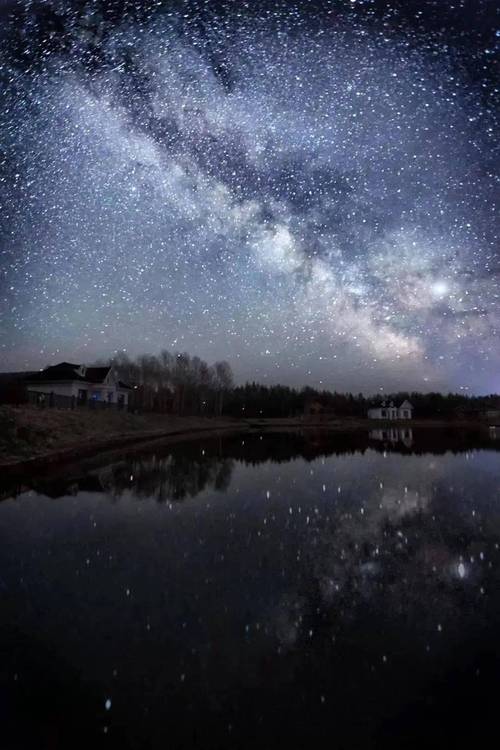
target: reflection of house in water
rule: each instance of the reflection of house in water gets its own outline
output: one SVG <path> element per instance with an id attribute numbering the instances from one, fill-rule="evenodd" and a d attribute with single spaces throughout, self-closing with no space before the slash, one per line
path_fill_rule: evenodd
<path id="1" fill-rule="evenodd" d="M 388 428 L 384 429 L 380 429 L 372 430 L 368 433 L 371 440 L 376 440 L 384 442 L 396 443 L 401 442 L 407 447 L 411 447 L 413 444 L 413 432 L 411 428 Z"/>

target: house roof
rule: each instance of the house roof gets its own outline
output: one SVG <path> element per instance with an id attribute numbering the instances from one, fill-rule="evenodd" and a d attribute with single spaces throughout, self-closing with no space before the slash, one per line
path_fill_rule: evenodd
<path id="1" fill-rule="evenodd" d="M 80 369 L 81 365 L 63 362 L 56 365 L 50 366 L 41 371 L 28 376 L 26 379 L 30 382 L 50 382 L 73 381 L 92 383 L 103 383 L 110 371 L 111 367 L 89 367 L 85 369 L 85 375 L 81 375 L 76 371 Z"/>
<path id="2" fill-rule="evenodd" d="M 69 366 L 64 363 L 60 365 L 49 367 L 27 378 L 28 382 L 46 382 L 69 381 L 77 380 L 78 381 L 86 382 L 86 379 L 77 373 L 76 370 L 79 366 Z"/>
<path id="3" fill-rule="evenodd" d="M 108 367 L 90 367 L 86 368 L 84 378 L 86 380 L 89 382 L 98 383 L 102 383 L 110 372 L 111 367 L 107 366 Z"/>
<path id="4" fill-rule="evenodd" d="M 81 368 L 81 364 L 77 364 L 66 362 L 65 361 L 54 365 L 50 366 L 44 369 L 66 368 L 77 369 Z"/>
<path id="5" fill-rule="evenodd" d="M 383 401 L 369 407 L 371 409 L 392 408 L 396 408 L 391 400 L 389 404 L 385 401 Z M 399 409 L 405 408 L 406 409 L 414 409 L 413 405 L 407 400 L 404 400 L 402 404 L 399 407 Z"/>

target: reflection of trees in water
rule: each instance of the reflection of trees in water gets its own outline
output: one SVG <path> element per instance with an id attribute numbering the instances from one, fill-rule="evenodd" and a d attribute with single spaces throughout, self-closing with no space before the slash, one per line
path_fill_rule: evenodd
<path id="1" fill-rule="evenodd" d="M 299 459 L 311 462 L 325 457 L 364 454 L 368 450 L 383 453 L 396 453 L 406 455 L 444 454 L 448 452 L 459 453 L 482 448 L 500 451 L 500 442 L 491 440 L 487 432 L 479 430 L 465 430 L 451 427 L 431 430 L 413 428 L 413 443 L 388 443 L 374 438 L 362 432 L 337 433 L 322 429 L 275 433 L 227 435 L 202 441 L 187 442 L 174 446 L 156 447 L 153 453 L 147 448 L 130 451 L 122 461 L 97 469 L 83 471 L 81 466 L 67 467 L 63 465 L 42 478 L 6 480 L 5 486 L 0 485 L 0 499 L 14 496 L 31 488 L 51 497 L 59 497 L 80 491 L 95 492 L 105 491 L 118 496 L 126 489 L 132 489 L 139 497 L 154 496 L 161 501 L 171 499 L 180 500 L 186 497 L 193 497 L 204 489 L 210 486 L 222 491 L 228 488 L 235 461 L 254 466 L 264 463 L 285 463 Z"/>
<path id="2" fill-rule="evenodd" d="M 199 456 L 197 460 L 179 453 L 163 457 L 155 455 L 138 458 L 124 465 L 114 466 L 108 480 L 108 491 L 118 497 L 126 490 L 131 489 L 134 495 L 140 498 L 155 498 L 158 502 L 177 501 L 190 497 L 194 497 L 207 488 L 212 488 L 218 491 L 225 491 L 229 487 L 234 463 L 231 459 L 209 456 Z"/>
<path id="3" fill-rule="evenodd" d="M 307 434 L 292 433 L 281 435 L 276 434 L 235 436 L 209 440 L 201 446 L 198 442 L 188 443 L 157 450 L 154 454 L 148 453 L 131 456 L 128 460 L 102 470 L 98 475 L 102 489 L 117 497 L 129 489 L 136 497 L 154 497 L 160 502 L 194 497 L 209 487 L 222 492 L 229 488 L 234 465 L 238 462 L 254 466 L 264 463 L 285 463 L 298 458 L 310 461 L 336 453 L 341 454 L 356 453 L 358 444 L 349 436 L 344 442 L 335 440 L 333 446 L 324 445 L 324 436 L 313 433 Z"/>

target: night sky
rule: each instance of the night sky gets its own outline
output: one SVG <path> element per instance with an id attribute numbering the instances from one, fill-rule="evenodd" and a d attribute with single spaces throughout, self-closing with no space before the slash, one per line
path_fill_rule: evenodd
<path id="1" fill-rule="evenodd" d="M 495 0 L 385 0 L 332 0 L 328 2 L 86 2 L 80 1 L 0 2 L 0 370 L 37 368 L 63 360 L 89 362 L 124 349 L 132 356 L 165 348 L 231 362 L 236 378 L 369 392 L 398 389 L 500 391 L 500 254 L 495 199 L 498 194 L 498 53 L 500 49 L 500 4 Z"/>

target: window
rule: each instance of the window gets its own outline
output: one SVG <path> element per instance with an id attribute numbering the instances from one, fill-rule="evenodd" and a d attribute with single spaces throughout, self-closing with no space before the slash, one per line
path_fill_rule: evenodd
<path id="1" fill-rule="evenodd" d="M 386 417 L 387 415 L 387 414 L 386 410 L 381 410 L 381 415 L 382 417 Z"/>

